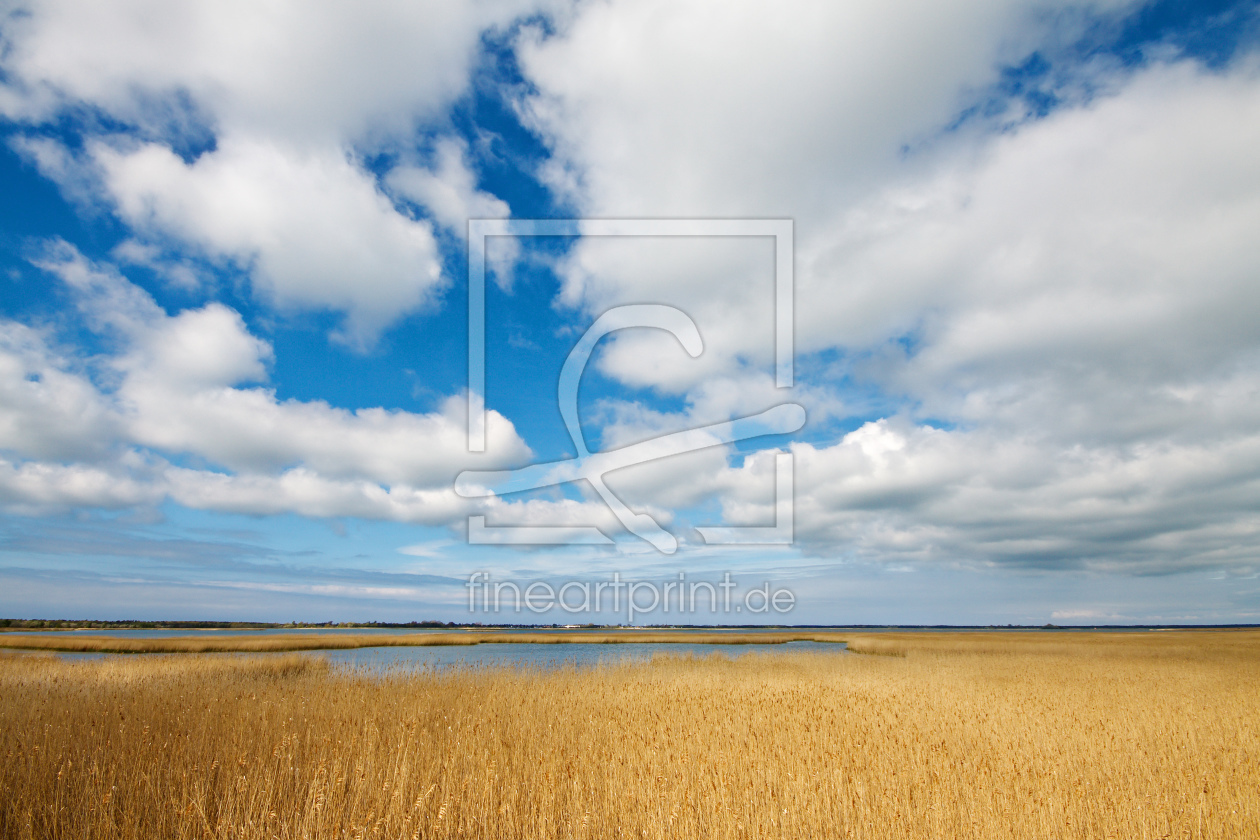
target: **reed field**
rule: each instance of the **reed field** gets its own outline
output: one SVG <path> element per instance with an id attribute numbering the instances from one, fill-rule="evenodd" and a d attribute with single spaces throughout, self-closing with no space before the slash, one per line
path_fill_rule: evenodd
<path id="1" fill-rule="evenodd" d="M 650 661 L 542 671 L 489 668 L 378 672 L 330 666 L 316 654 L 179 654 L 71 660 L 40 652 L 0 653 L 0 836 L 7 838 L 1001 838 L 1260 838 L 1260 632 L 1204 631 L 1157 633 L 848 634 L 851 649 L 867 654 L 783 652 L 699 658 L 659 655 Z"/>

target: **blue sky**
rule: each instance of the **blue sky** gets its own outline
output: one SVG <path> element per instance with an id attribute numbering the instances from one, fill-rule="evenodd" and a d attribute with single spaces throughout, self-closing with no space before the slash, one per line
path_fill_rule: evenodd
<path id="1" fill-rule="evenodd" d="M 0 615 L 20 617 L 306 620 L 468 620 L 468 575 L 479 570 L 497 581 L 715 580 L 728 572 L 746 588 L 769 582 L 798 596 L 787 623 L 1252 623 L 1260 617 L 1260 190 L 1260 4 L 1253 2 L 1017 2 L 790 4 L 525 0 L 320 8 L 290 3 L 6 2 L 0 41 Z M 681 308 L 699 328 L 705 351 L 693 360 L 661 330 L 628 329 L 604 338 L 582 380 L 578 412 L 591 449 L 627 446 L 796 402 L 809 414 L 804 429 L 630 466 L 607 476 L 612 492 L 680 541 L 668 556 L 631 534 L 586 483 L 471 500 L 453 491 L 460 471 L 521 467 L 574 455 L 555 395 L 562 363 L 584 331 L 610 307 L 649 303 Z M 529 237 L 492 239 L 486 297 L 486 452 L 468 452 L 468 219 L 789 219 L 793 222 L 795 385 L 774 385 L 774 246 L 766 237 Z M 775 454 L 793 456 L 793 544 L 708 546 L 695 528 L 773 523 Z M 493 525 L 597 526 L 611 546 L 468 545 L 469 515 Z M 508 621 L 612 620 L 555 611 L 499 616 Z M 743 623 L 747 616 L 699 613 L 684 619 Z"/>

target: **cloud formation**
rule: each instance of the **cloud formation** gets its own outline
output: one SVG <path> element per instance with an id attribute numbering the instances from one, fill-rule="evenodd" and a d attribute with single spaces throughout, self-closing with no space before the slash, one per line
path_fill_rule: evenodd
<path id="1" fill-rule="evenodd" d="M 695 318 L 706 350 L 692 359 L 661 330 L 624 330 L 602 341 L 582 413 L 593 442 L 613 448 L 798 400 L 812 418 L 801 439 L 772 442 L 795 455 L 797 548 L 790 562 L 867 560 L 1013 569 L 1073 568 L 1124 573 L 1260 569 L 1260 236 L 1260 63 L 1252 46 L 1206 64 L 1165 38 L 1131 61 L 1096 47 L 1150 5 L 1135 0 L 794 3 L 789 15 L 760 3 L 638 0 L 378 4 L 356 9 L 288 2 L 177 6 L 144 0 L 83 4 L 26 2 L 4 19 L 0 104 L 11 146 L 79 207 L 119 225 L 104 252 L 53 242 L 36 262 L 75 309 L 68 330 L 6 314 L 0 325 L 0 504 L 10 511 L 154 507 L 169 501 L 196 510 L 453 525 L 478 512 L 495 524 L 593 525 L 619 532 L 610 511 L 588 492 L 469 502 L 451 491 L 459 470 L 521 465 L 534 455 L 520 430 L 554 423 L 548 365 L 596 314 L 622 303 L 671 303 Z M 452 291 L 467 219 L 569 213 L 598 218 L 793 218 L 795 227 L 797 385 L 788 393 L 773 386 L 773 247 L 770 239 L 588 237 L 563 245 L 513 240 L 493 256 L 488 308 L 521 357 L 499 367 L 518 413 L 490 411 L 488 456 L 466 453 L 464 400 L 448 382 L 428 413 L 278 397 L 277 347 L 250 329 L 282 312 L 334 312 L 336 348 L 371 353 L 383 331 L 424 310 L 435 329 L 413 343 L 462 377 L 464 315 Z M 608 483 L 634 507 L 674 526 L 694 558 L 703 551 L 688 526 L 771 522 L 774 452 L 714 447 L 612 473 Z M 143 267 L 178 288 L 183 308 L 166 310 L 117 267 Z M 244 277 L 257 313 L 216 302 L 216 288 Z M 516 170 L 487 161 L 509 145 Z"/>
<path id="2" fill-rule="evenodd" d="M 466 449 L 466 399 L 452 396 L 437 411 L 425 414 L 375 408 L 348 411 L 317 401 L 280 400 L 264 383 L 273 348 L 248 332 L 239 314 L 216 302 L 168 316 L 146 293 L 111 267 L 91 263 L 67 243 L 52 243 L 38 265 L 64 283 L 89 324 L 117 344 L 117 352 L 99 361 L 99 378 L 110 384 L 99 388 L 81 362 L 59 357 L 41 333 L 11 320 L 0 321 L 0 390 L 14 396 L 4 407 L 0 447 L 19 460 L 4 462 L 0 480 L 7 503 L 30 507 L 154 505 L 167 496 L 191 508 L 262 514 L 292 511 L 310 516 L 351 516 L 432 523 L 453 523 L 471 508 L 450 489 L 459 470 L 520 464 L 532 454 L 509 421 L 493 410 L 488 412 L 487 453 L 474 455 Z M 188 459 L 204 462 L 205 467 L 177 466 Z"/>
<path id="3" fill-rule="evenodd" d="M 698 4 L 611 3 L 586 8 L 556 34 L 523 36 L 521 61 L 536 89 L 521 104 L 555 152 L 545 174 L 592 216 L 791 216 L 797 231 L 797 348 L 826 372 L 809 383 L 823 393 L 874 393 L 883 416 L 836 440 L 797 445 L 797 530 L 809 551 L 830 555 L 1044 565 L 1090 564 L 1152 570 L 1256 563 L 1256 429 L 1260 390 L 1260 330 L 1256 323 L 1260 175 L 1260 73 L 1251 54 L 1210 70 L 1174 51 L 1132 68 L 1099 60 L 1063 75 L 1060 106 L 1039 117 L 1012 99 L 990 119 L 957 124 L 972 95 L 992 89 L 995 68 L 1071 41 L 1083 21 L 1116 14 L 1124 4 L 1082 4 L 1059 15 L 1038 14 L 1037 4 L 971 2 L 945 10 L 925 3 L 909 14 L 813 3 L 771 26 L 749 3 L 712 26 Z M 656 417 L 657 430 L 748 410 L 754 371 L 770 363 L 769 251 L 754 244 L 589 241 L 570 254 L 561 300 L 594 313 L 618 299 L 663 299 L 692 313 L 706 337 L 706 357 L 687 365 L 660 336 L 626 334 L 611 341 L 599 369 L 619 382 L 688 398 L 688 410 Z M 734 477 L 763 469 L 763 458 L 672 473 L 671 493 L 682 498 L 719 488 L 727 516 L 767 521 L 766 481 L 747 492 Z M 704 399 L 703 395 L 740 394 L 742 401 Z"/>
<path id="4" fill-rule="evenodd" d="M 537 8 L 535 3 L 512 0 L 459 3 L 374 4 L 356 9 L 292 2 L 175 7 L 146 0 L 121 0 L 85 7 L 51 0 L 20 4 L 6 14 L 0 113 L 33 131 L 14 142 L 76 201 L 114 210 L 142 240 L 231 264 L 249 276 L 260 298 L 281 308 L 331 310 L 346 315 L 339 337 L 364 348 L 401 315 L 424 306 L 442 286 L 440 259 L 430 224 L 395 206 L 362 156 L 408 149 L 421 127 L 442 124 L 445 108 L 465 91 L 482 34 Z M 394 179 L 403 184 L 445 183 L 448 194 L 428 189 L 423 203 L 444 226 L 460 211 L 498 209 L 500 203 L 469 188 L 442 154 L 435 173 L 408 167 Z M 79 121 L 81 151 L 38 131 L 60 120 Z M 459 198 L 477 198 L 469 208 L 451 204 Z"/>

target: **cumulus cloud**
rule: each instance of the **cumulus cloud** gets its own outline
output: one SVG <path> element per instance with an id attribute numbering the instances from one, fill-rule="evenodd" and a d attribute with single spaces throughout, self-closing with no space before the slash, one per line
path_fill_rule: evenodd
<path id="1" fill-rule="evenodd" d="M 10 43 L 5 62 L 10 73 L 8 114 L 21 119 L 45 119 L 67 106 L 86 103 L 155 133 L 201 118 L 213 129 L 245 130 L 298 143 L 337 142 L 383 130 L 409 131 L 415 118 L 432 117 L 464 89 L 481 33 L 534 9 L 536 4 L 511 0 L 458 3 L 429 2 L 348 7 L 336 4 L 226 2 L 209 6 L 174 6 L 154 0 L 112 0 L 87 7 L 65 0 L 18 3 L 5 20 Z"/>
<path id="2" fill-rule="evenodd" d="M 86 376 L 73 370 L 73 365 L 50 347 L 47 338 L 35 329 L 7 319 L 0 321 L 0 450 L 16 450 L 37 458 L 60 460 L 100 458 L 106 453 L 108 442 L 115 434 L 115 420 L 106 401 Z"/>
<path id="3" fill-rule="evenodd" d="M 469 219 L 493 219 L 510 217 L 511 210 L 505 201 L 477 188 L 476 177 L 467 160 L 467 145 L 459 138 L 445 137 L 436 144 L 432 168 L 405 164 L 394 167 L 385 177 L 385 185 L 393 195 L 422 207 L 441 227 L 458 238 L 464 239 Z M 492 275 L 501 288 L 510 289 L 513 266 L 519 255 L 519 244 L 514 237 L 494 237 L 486 252 Z"/>
<path id="4" fill-rule="evenodd" d="M 1211 71 L 1173 54 L 1132 69 L 1098 63 L 1075 71 L 1089 77 L 1049 115 L 954 126 L 975 91 L 991 90 L 998 67 L 1072 38 L 1077 26 L 1124 4 L 1079 4 L 1064 14 L 1039 14 L 1037 4 L 975 2 L 944 8 L 809 4 L 770 25 L 750 3 L 713 22 L 699 4 L 607 3 L 585 7 L 554 34 L 526 34 L 520 45 L 521 64 L 536 87 L 520 106 L 555 151 L 546 171 L 555 189 L 591 215 L 794 217 L 797 237 L 796 348 L 816 359 L 810 380 L 821 392 L 865 389 L 888 415 L 833 442 L 797 443 L 797 534 L 812 553 L 868 557 L 943 558 L 958 562 L 1115 565 L 1153 570 L 1254 563 L 1257 489 L 1254 449 L 1260 385 L 1260 332 L 1256 324 L 1260 167 L 1252 150 L 1260 140 L 1260 75 L 1248 55 Z M 623 383 L 679 395 L 706 395 L 694 408 L 733 413 L 774 394 L 739 387 L 771 362 L 771 250 L 755 242 L 620 242 L 592 237 L 577 245 L 564 268 L 561 302 L 588 313 L 628 300 L 673 303 L 693 315 L 706 339 L 706 357 L 683 361 L 666 336 L 627 333 L 610 341 L 599 361 L 601 372 Z M 730 517 L 769 521 L 771 497 L 754 478 L 771 464 L 768 452 L 737 467 L 712 463 L 671 485 L 716 491 Z"/>
<path id="5" fill-rule="evenodd" d="M 695 21 L 686 13 L 671 17 L 671 28 L 651 27 L 650 4 L 611 4 L 589 10 L 559 36 L 523 43 L 523 62 L 541 91 L 526 103 L 556 147 L 557 159 L 581 173 L 581 201 L 596 215 L 631 215 L 649 206 L 690 214 L 793 215 L 798 229 L 797 346 L 799 351 L 845 350 L 849 369 L 927 403 L 926 410 L 974 422 L 991 421 L 1011 392 L 1038 401 L 1017 419 L 1045 418 L 1052 404 L 1082 388 L 1082 403 L 1104 399 L 1107 388 L 1126 392 L 1130 380 L 1169 404 L 1208 373 L 1235 383 L 1257 346 L 1254 273 L 1260 168 L 1250 151 L 1260 140 L 1260 76 L 1248 61 L 1211 73 L 1186 60 L 1107 77 L 1106 94 L 995 137 L 943 138 L 935 150 L 899 158 L 903 142 L 946 121 L 960 89 L 982 84 L 1021 11 L 969 3 L 952 26 L 958 38 L 936 38 L 918 28 L 934 25 L 931 12 L 897 28 L 903 38 L 892 53 L 860 50 L 842 60 L 813 46 L 812 26 L 877 43 L 888 19 L 814 21 L 809 13 L 790 19 L 784 30 L 764 35 L 737 14 L 720 29 L 729 56 L 744 54 L 733 46 L 799 50 L 800 58 L 769 63 L 829 106 L 776 121 L 750 119 L 774 97 L 752 84 L 727 91 L 722 68 L 694 60 L 677 45 Z M 628 298 L 663 299 L 692 312 L 706 338 L 705 357 L 680 363 L 668 339 L 647 331 L 616 337 L 600 361 L 602 371 L 626 383 L 683 392 L 769 359 L 771 251 L 763 242 L 620 241 L 599 237 L 584 240 L 567 266 L 562 301 L 595 311 Z M 873 86 L 894 108 L 853 107 L 862 118 L 833 128 L 830 151 L 806 151 L 812 111 L 844 112 L 835 102 L 858 101 Z M 764 155 L 744 151 L 737 166 L 694 149 L 693 135 L 726 150 L 751 134 L 765 133 Z M 680 83 L 630 74 L 623 69 L 635 62 L 680 70 Z M 704 110 L 687 109 L 689 85 L 704 90 Z M 932 56 L 914 56 L 916 32 L 932 42 Z M 687 171 L 688 177 L 647 177 L 654 166 Z M 916 80 L 942 86 L 920 102 Z M 818 66 L 812 60 L 855 62 L 852 68 Z M 817 15 L 864 15 L 828 6 Z M 572 74 L 579 57 L 597 70 Z M 765 176 L 772 161 L 792 171 Z M 1064 387 L 1047 389 L 1046 375 Z"/>
<path id="6" fill-rule="evenodd" d="M 354 346 L 366 346 L 400 314 L 430 304 L 444 282 L 430 223 L 401 215 L 368 173 L 335 147 L 308 151 L 278 146 L 270 141 L 224 136 L 216 148 L 187 163 L 164 144 L 140 144 L 116 137 L 109 142 L 92 139 L 77 156 L 52 139 L 18 138 L 14 146 L 77 201 L 108 205 L 138 235 L 117 248 L 117 257 L 170 274 L 177 283 L 193 289 L 200 285 L 190 265 L 194 260 L 243 271 L 250 277 L 256 296 L 281 310 L 330 309 L 344 312 L 347 320 L 337 337 Z M 182 261 L 162 254 L 173 247 L 186 253 Z"/>
<path id="7" fill-rule="evenodd" d="M 335 148 L 306 152 L 259 141 L 228 137 L 217 148 L 187 165 L 167 147 L 152 143 L 124 152 L 103 143 L 92 143 L 89 153 L 102 172 L 104 185 L 120 216 L 141 234 L 171 238 L 191 244 L 207 256 L 233 262 L 247 269 L 260 296 L 282 308 L 331 308 L 348 313 L 347 334 L 356 341 L 370 340 L 401 311 L 413 310 L 428 300 L 440 281 L 440 266 L 429 224 L 400 215 L 368 174 Z"/>
<path id="8" fill-rule="evenodd" d="M 1043 4 L 981 1 L 950 5 L 914 2 L 893 6 L 812 2 L 795 4 L 790 15 L 773 14 L 757 3 L 730 3 L 716 19 L 703 3 L 602 3 L 585 6 L 554 35 L 526 31 L 518 47 L 521 64 L 536 90 L 521 101 L 519 109 L 554 149 L 543 175 L 584 214 L 596 217 L 785 217 L 795 219 L 798 250 L 834 240 L 834 217 L 883 189 L 890 179 L 931 175 L 936 158 L 931 154 L 906 155 L 906 146 L 936 135 L 969 103 L 968 92 L 989 87 L 998 63 L 1022 59 L 1028 50 L 1079 27 L 1083 10 L 1110 11 L 1123 4 L 1084 4 L 1050 14 Z M 589 236 L 575 248 L 563 270 L 562 302 L 592 314 L 631 298 L 673 303 L 693 315 L 706 337 L 706 356 L 691 365 L 657 358 L 655 338 L 625 335 L 614 338 L 601 364 L 625 382 L 683 390 L 748 363 L 765 367 L 773 346 L 773 249 L 768 241 L 708 240 L 623 241 Z M 802 285 L 797 311 L 814 315 L 802 328 L 825 322 Z M 838 335 L 829 324 L 818 341 L 800 346 L 810 350 Z"/>
<path id="9" fill-rule="evenodd" d="M 522 67 L 537 89 L 520 104 L 523 112 L 554 147 L 555 184 L 575 187 L 571 198 L 591 216 L 811 216 L 865 193 L 903 165 L 902 149 L 955 117 L 970 90 L 988 86 L 998 63 L 1024 59 L 1026 52 L 1095 20 L 1072 13 L 1112 11 L 1132 3 L 1111 2 L 1048 6 L 1035 0 L 970 0 L 945 6 L 924 0 L 890 4 L 795 2 L 790 13 L 755 2 L 726 3 L 720 16 L 700 0 L 681 2 L 616 0 L 584 6 L 554 34 L 528 29 L 518 46 Z"/>
<path id="10" fill-rule="evenodd" d="M 77 463 L 65 464 L 43 461 L 15 462 L 0 458 L 0 502 L 7 510 L 23 513 L 33 513 L 78 508 L 116 510 L 142 505 L 151 506 L 160 502 L 165 495 L 161 480 L 154 481 L 146 463 L 134 453 L 129 453 L 116 464 L 99 466 Z"/>
<path id="11" fill-rule="evenodd" d="M 526 0 L 375 5 L 363 8 L 292 2 L 181 7 L 144 0 L 116 0 L 83 8 L 77 4 L 46 0 L 20 4 L 6 14 L 0 109 L 10 119 L 36 128 L 85 111 L 106 116 L 124 133 L 107 135 L 91 119 L 83 123 L 84 151 L 76 154 L 57 138 L 31 135 L 15 144 L 78 202 L 111 207 L 143 240 L 234 264 L 248 273 L 261 299 L 283 308 L 327 309 L 347 314 L 340 337 L 356 346 L 370 345 L 382 328 L 431 300 L 440 283 L 440 262 L 429 223 L 400 212 L 380 189 L 375 176 L 360 160 L 362 152 L 405 149 L 419 126 L 440 122 L 444 108 L 465 90 L 482 33 L 539 8 Z M 464 208 L 498 215 L 501 202 L 467 187 L 467 171 L 443 155 L 425 205 L 443 225 Z"/>
<path id="12" fill-rule="evenodd" d="M 520 466 L 533 456 L 511 422 L 496 411 L 488 410 L 486 452 L 467 452 L 467 397 L 451 396 L 429 414 L 370 407 L 351 412 L 320 401 L 280 400 L 266 384 L 273 351 L 269 343 L 252 335 L 238 313 L 216 302 L 168 315 L 145 291 L 128 281 L 114 266 L 91 262 L 66 242 L 53 242 L 35 264 L 62 282 L 89 327 L 107 337 L 114 350 L 87 363 L 75 354 L 58 354 L 45 334 L 12 320 L 0 320 L 0 392 L 6 396 L 0 415 L 0 506 L 15 512 L 36 513 L 77 508 L 114 509 L 157 506 L 167 499 L 193 509 L 256 515 L 291 513 L 314 518 L 347 517 L 461 527 L 468 514 L 485 514 L 490 525 L 556 524 L 597 527 L 616 535 L 621 526 L 602 502 L 558 497 L 465 499 L 455 494 L 452 483 L 458 472 Z M 658 506 L 649 508 L 661 522 L 670 522 L 671 512 Z"/>
<path id="13" fill-rule="evenodd" d="M 933 559 L 972 564 L 1012 563 L 1035 567 L 1078 567 L 1158 573 L 1201 567 L 1254 565 L 1260 517 L 1255 514 L 1260 466 L 1260 436 L 1252 434 L 1195 445 L 1154 442 L 1128 450 L 1074 445 L 1061 447 L 987 432 L 958 432 L 883 420 L 862 427 L 832 446 L 792 445 L 797 459 L 797 535 L 815 552 L 843 551 L 854 558 Z"/>
<path id="14" fill-rule="evenodd" d="M 376 408 L 347 411 L 318 401 L 280 400 L 264 384 L 273 348 L 249 332 L 239 314 L 217 302 L 169 316 L 144 292 L 110 266 L 94 264 L 66 243 L 54 243 L 37 264 L 63 281 L 93 328 L 108 333 L 119 349 L 100 360 L 101 386 L 86 373 L 74 373 L 75 360 L 56 355 L 39 332 L 13 321 L 0 322 L 0 387 L 8 398 L 0 415 L 0 448 L 16 457 L 0 473 L 6 504 L 31 507 L 124 507 L 169 497 L 194 508 L 254 513 L 294 512 L 312 516 L 353 516 L 449 524 L 474 507 L 451 491 L 454 475 L 464 469 L 518 465 L 532 454 L 510 423 L 496 411 L 487 411 L 487 452 L 473 455 L 466 448 L 466 399 L 451 396 L 437 411 L 425 414 Z M 170 461 L 193 457 L 215 469 L 176 467 Z M 94 456 L 99 463 L 76 463 Z"/>
<path id="15" fill-rule="evenodd" d="M 396 167 L 387 174 L 386 183 L 394 192 L 426 208 L 437 222 L 452 232 L 462 235 L 470 218 L 506 218 L 511 214 L 507 202 L 477 189 L 474 174 L 468 167 L 466 144 L 455 138 L 443 138 L 436 146 L 434 167 L 430 169 L 416 166 L 404 165 Z"/>

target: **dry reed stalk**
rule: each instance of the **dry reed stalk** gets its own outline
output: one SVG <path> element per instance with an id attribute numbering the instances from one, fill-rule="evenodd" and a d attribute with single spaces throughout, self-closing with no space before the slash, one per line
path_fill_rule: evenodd
<path id="1" fill-rule="evenodd" d="M 334 668 L 309 655 L 112 658 L 71 662 L 46 654 L 0 654 L 0 836 L 8 838 L 607 838 L 805 838 L 1256 837 L 1260 811 L 1260 633 L 1109 634 L 913 634 L 887 639 L 903 656 L 784 653 L 707 658 L 658 656 L 647 662 L 545 671 L 494 669 L 395 671 L 382 676 Z"/>

